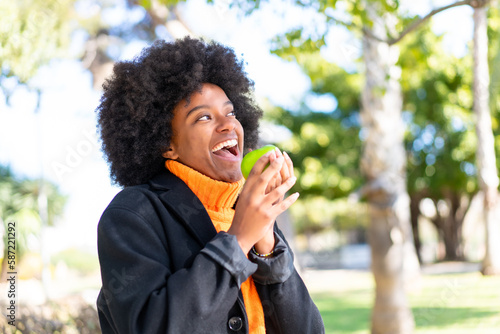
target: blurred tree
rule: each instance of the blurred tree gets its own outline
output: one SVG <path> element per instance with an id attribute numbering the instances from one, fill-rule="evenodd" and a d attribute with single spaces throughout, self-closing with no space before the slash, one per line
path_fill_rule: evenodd
<path id="1" fill-rule="evenodd" d="M 462 225 L 473 196 L 477 191 L 474 163 L 476 144 L 474 136 L 474 121 L 472 117 L 471 65 L 470 56 L 459 59 L 445 52 L 441 44 L 441 38 L 432 33 L 428 26 L 407 37 L 403 44 L 399 64 L 402 69 L 403 108 L 405 121 L 408 125 L 405 137 L 405 141 L 408 158 L 408 189 L 411 200 L 411 217 L 416 247 L 420 248 L 418 225 L 418 219 L 421 214 L 420 203 L 423 198 L 431 198 L 434 204 L 436 214 L 429 218 L 436 227 L 445 247 L 445 260 L 463 260 Z"/>
<path id="2" fill-rule="evenodd" d="M 301 193 L 300 204 L 294 205 L 292 209 L 297 232 L 309 235 L 324 229 L 353 229 L 366 225 L 361 222 L 358 224 L 347 217 L 346 210 L 350 212 L 350 217 L 362 217 L 364 212 L 362 204 L 355 201 L 346 206 L 340 204 L 345 202 L 345 198 L 362 184 L 362 179 L 358 168 L 359 162 L 361 142 L 359 138 L 359 118 L 355 112 L 347 113 L 341 109 L 342 104 L 338 104 L 334 110 L 326 112 L 314 112 L 304 103 L 299 112 L 290 112 L 278 107 L 266 107 L 265 119 L 286 126 L 292 133 L 292 138 L 276 145 L 290 153 L 298 181 L 292 190 Z M 325 68 L 331 73 L 323 77 L 323 84 L 328 85 L 338 79 L 345 78 L 356 83 L 355 75 L 350 76 L 344 71 L 332 64 Z M 312 64 L 320 66 L 328 64 L 317 54 L 311 54 L 307 61 L 310 66 L 306 68 L 312 71 L 323 72 Z M 350 90 L 347 84 L 340 86 L 342 90 Z M 319 87 L 312 95 L 321 94 Z M 351 93 L 343 96 L 357 96 Z M 346 107 L 353 108 L 348 103 Z M 323 205 L 324 209 L 319 209 Z"/>
<path id="3" fill-rule="evenodd" d="M 14 76 L 18 78 L 21 83 L 25 83 L 29 78 L 33 76 L 39 67 L 47 63 L 53 58 L 65 55 L 70 42 L 70 35 L 75 26 L 73 5 L 76 0 L 21 0 L 17 1 L 0 1 L 0 10 L 2 17 L 2 23 L 0 27 L 0 63 L 1 75 L 7 77 Z"/>
<path id="4" fill-rule="evenodd" d="M 408 159 L 408 189 L 412 203 L 412 224 L 415 230 L 415 245 L 419 244 L 417 227 L 420 199 L 430 197 L 436 205 L 436 215 L 431 218 L 445 244 L 445 259 L 461 259 L 463 255 L 462 233 L 461 227 L 473 195 L 477 192 L 474 163 L 475 151 L 474 125 L 471 113 L 472 103 L 470 57 L 458 59 L 442 50 L 441 37 L 436 36 L 428 26 L 408 36 L 401 48 L 402 53 L 398 63 L 402 70 L 403 108 L 406 133 L 405 143 Z M 361 141 L 359 137 L 359 97 L 361 89 L 361 76 L 358 72 L 349 73 L 324 59 L 318 50 L 292 55 L 311 80 L 313 95 L 319 97 L 333 95 L 337 102 L 336 108 L 332 111 L 317 113 L 303 105 L 299 113 L 286 112 L 278 108 L 266 108 L 266 117 L 289 128 L 293 133 L 291 140 L 282 144 L 282 148 L 292 152 L 299 181 L 293 191 L 300 191 L 302 200 L 310 196 L 324 196 L 328 198 L 342 198 L 363 184 L 358 169 Z M 316 169 L 310 168 L 304 183 L 314 180 L 315 186 L 303 187 L 301 178 L 304 174 L 304 159 L 308 157 L 313 157 L 321 163 Z M 329 180 L 342 180 L 355 185 L 345 193 L 332 188 Z M 287 59 L 291 57 L 287 50 L 276 50 L 277 54 Z M 325 228 L 328 224 L 312 224 L 311 230 Z M 307 226 L 298 226 L 299 230 L 307 230 Z M 303 222 L 317 221 L 306 217 Z M 345 156 L 352 157 L 346 165 Z M 435 171 L 447 170 L 446 175 Z M 327 146 L 321 149 L 320 142 Z"/>
<path id="5" fill-rule="evenodd" d="M 277 38 L 277 49 L 285 50 L 287 54 L 296 57 L 301 53 L 319 49 L 323 46 L 330 27 L 335 24 L 341 24 L 362 35 L 363 53 L 363 60 L 365 67 L 365 85 L 362 92 L 361 122 L 363 129 L 363 152 L 360 165 L 367 182 L 363 188 L 363 195 L 368 201 L 370 210 L 371 222 L 369 229 L 369 236 L 372 252 L 372 269 L 376 283 L 376 295 L 374 309 L 372 316 L 372 333 L 413 333 L 414 322 L 404 294 L 405 275 L 416 275 L 418 263 L 412 243 L 412 231 L 410 221 L 410 200 L 406 187 L 406 158 L 403 142 L 404 128 L 401 116 L 402 110 L 401 88 L 399 81 L 402 70 L 397 65 L 399 51 L 394 45 L 410 32 L 434 15 L 446 9 L 471 3 L 464 0 L 435 10 L 421 18 L 408 17 L 398 12 L 399 2 L 371 1 L 358 2 L 334 0 L 332 1 L 298 1 L 297 4 L 306 8 L 314 8 L 324 20 L 326 28 L 323 32 L 318 29 L 297 28 L 282 36 Z M 257 8 L 261 1 L 247 1 Z M 335 11 L 341 2 L 343 11 Z M 348 18 L 340 21 L 336 16 Z M 395 319 L 388 323 L 387 318 Z"/>
<path id="6" fill-rule="evenodd" d="M 112 2 L 97 0 L 99 10 L 95 12 L 93 16 L 82 23 L 82 27 L 88 32 L 88 37 L 82 57 L 82 61 L 85 68 L 89 69 L 93 76 L 93 86 L 95 90 L 100 90 L 104 81 L 112 72 L 113 64 L 121 54 L 120 50 L 129 42 L 138 40 L 148 42 L 152 42 L 158 38 L 165 39 L 180 38 L 192 34 L 178 14 L 176 5 L 183 0 L 126 0 L 127 14 L 132 18 L 128 20 L 124 19 L 121 23 L 112 25 L 103 20 L 102 13 L 118 4 Z"/>
<path id="7" fill-rule="evenodd" d="M 493 2 L 489 8 L 488 13 L 488 52 L 489 54 L 491 78 L 489 88 L 490 106 L 492 127 L 494 136 L 494 145 L 496 152 L 496 157 L 500 156 L 500 71 L 500 7 Z M 495 239 L 500 236 L 500 232 L 489 231 L 487 238 L 489 243 L 487 247 L 491 247 L 491 245 L 500 245 L 500 240 Z M 494 262 L 498 264 L 499 249 L 494 250 L 490 248 L 490 254 L 494 254 L 495 259 Z M 496 159 L 497 170 L 500 170 L 500 159 Z M 500 217 L 497 217 L 497 225 L 500 220 Z"/>
<path id="8" fill-rule="evenodd" d="M 499 119 L 498 115 L 500 111 L 500 6 L 496 6 L 492 4 L 489 8 L 488 13 L 488 54 L 490 73 L 491 78 L 489 87 L 490 89 L 490 109 L 494 117 L 492 117 L 492 127 L 494 131 L 496 140 L 495 143 L 499 144 L 500 134 Z M 497 155 L 500 145 L 494 145 L 497 149 Z M 500 168 L 500 160 L 497 160 L 497 164 Z"/>
<path id="9" fill-rule="evenodd" d="M 348 235 L 354 237 L 348 241 L 355 243 L 366 242 L 364 232 L 368 226 L 369 220 L 368 209 L 365 203 L 351 201 L 346 198 L 339 198 L 332 200 L 322 196 L 310 196 L 297 202 L 290 208 L 294 217 L 294 221 L 297 225 L 296 229 L 297 233 L 305 235 L 308 242 L 307 246 L 309 251 L 314 251 L 313 246 L 309 241 L 314 234 L 321 231 L 334 228 L 339 237 L 346 232 L 352 232 Z M 340 246 L 345 241 L 339 240 Z"/>
<path id="10" fill-rule="evenodd" d="M 302 111 L 298 114 L 275 107 L 271 109 L 266 109 L 266 118 L 275 120 L 292 131 L 292 137 L 280 145 L 282 149 L 290 153 L 293 159 L 296 174 L 299 180 L 293 190 L 301 192 L 301 197 L 306 198 L 310 196 L 321 196 L 329 198 L 338 198 L 345 197 L 361 185 L 362 179 L 357 167 L 361 142 L 358 135 L 359 129 L 355 114 L 348 118 L 339 117 L 340 113 L 336 110 L 328 113 L 314 112 L 303 106 Z M 356 124 L 348 124 L 349 120 Z"/>
<path id="11" fill-rule="evenodd" d="M 79 2 L 75 0 L 22 0 L 18 1 L 0 1 L 0 11 L 2 15 L 2 24 L 0 28 L 0 78 L 16 77 L 20 84 L 26 84 L 39 68 L 53 59 L 69 56 L 72 36 L 77 31 L 87 34 L 87 41 L 81 56 L 83 66 L 89 69 L 94 76 L 94 89 L 100 89 L 104 80 L 111 72 L 113 63 L 121 54 L 120 50 L 130 41 L 138 40 L 151 42 L 157 38 L 167 38 L 167 34 L 174 39 L 190 33 L 177 14 L 176 7 L 178 0 L 126 0 L 124 6 L 128 7 L 123 21 L 110 23 L 104 18 L 111 9 L 124 5 L 121 2 L 110 0 L 93 0 L 86 2 Z M 10 90 L 0 85 L 8 99 Z"/>
<path id="12" fill-rule="evenodd" d="M 473 108 L 476 118 L 476 132 L 478 144 L 476 157 L 477 161 L 479 184 L 484 194 L 483 213 L 486 229 L 486 250 L 481 270 L 484 275 L 500 274 L 500 219 L 497 215 L 499 178 L 498 176 L 490 109 L 489 89 L 490 83 L 490 76 L 488 56 L 487 11 L 490 0 L 476 0 L 471 4 L 475 10 L 473 15 L 474 23 L 474 46 L 473 50 L 474 62 L 473 66 L 474 76 L 474 101 Z"/>
<path id="13" fill-rule="evenodd" d="M 42 227 L 42 222 L 38 213 L 38 196 L 40 185 L 40 180 L 23 179 L 19 179 L 15 177 L 9 167 L 0 166 L 0 226 L 3 236 L 3 254 L 1 268 L 1 279 L 5 280 L 7 270 L 8 250 L 8 236 L 15 236 L 15 243 L 16 265 L 27 252 L 30 238 L 38 236 Z M 55 185 L 46 181 L 45 184 L 45 189 L 47 196 L 48 221 L 49 225 L 54 225 L 55 221 L 62 213 L 67 197 L 61 194 Z M 9 228 L 8 223 L 15 222 L 15 235 L 8 235 Z"/>
<path id="14" fill-rule="evenodd" d="M 365 85 L 361 93 L 362 107 L 361 119 L 366 134 L 361 162 L 361 168 L 367 180 L 364 193 L 370 205 L 371 223 L 369 229 L 369 239 L 372 252 L 372 270 L 376 284 L 376 294 L 372 317 L 372 333 L 413 333 L 414 322 L 405 294 L 405 266 L 418 264 L 415 249 L 409 242 L 413 243 L 409 209 L 410 202 L 406 187 L 406 157 L 403 144 L 404 127 L 401 116 L 402 108 L 401 88 L 399 81 L 402 70 L 396 64 L 399 57 L 399 48 L 382 40 L 395 33 L 397 20 L 393 8 L 387 12 L 378 4 L 365 2 L 368 19 L 372 22 L 371 26 L 366 23 L 362 38 L 363 48 L 363 59 L 366 66 L 365 75 Z M 389 322 L 385 319 L 390 313 L 394 320 Z"/>
<path id="15" fill-rule="evenodd" d="M 75 9 L 76 0 L 22 0 L 18 1 L 0 1 L 0 11 L 2 15 L 2 23 L 0 27 L 0 87 L 3 91 L 7 104 L 11 95 L 19 85 L 26 85 L 29 90 L 33 90 L 37 97 L 35 113 L 39 112 L 41 92 L 40 88 L 33 88 L 29 86 L 29 79 L 33 77 L 39 68 L 54 59 L 68 56 L 71 43 L 71 35 L 79 26 Z M 10 189 L 14 191 L 11 196 L 21 196 L 22 200 L 14 208 L 11 219 L 20 219 L 24 222 L 16 229 L 20 237 L 19 242 L 19 252 L 22 256 L 23 242 L 22 238 L 35 230 L 43 237 L 42 229 L 49 224 L 51 219 L 49 197 L 54 186 L 44 181 L 43 171 L 39 181 L 28 184 L 28 181 Z M 42 245 L 41 250 L 44 267 L 42 274 L 42 282 L 46 287 L 49 276 L 48 262 L 46 248 L 41 240 Z M 33 195 L 36 200 L 37 206 L 30 206 L 30 199 Z M 2 267 L 2 275 L 5 275 L 6 256 L 4 256 Z M 11 80 L 5 79 L 14 79 L 15 85 L 11 84 Z M 24 227 L 29 229 L 23 232 Z M 38 223 L 41 227 L 36 227 Z"/>

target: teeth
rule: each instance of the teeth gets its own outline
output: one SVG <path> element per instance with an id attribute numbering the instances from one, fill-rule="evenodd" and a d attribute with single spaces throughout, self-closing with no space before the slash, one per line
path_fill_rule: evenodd
<path id="1" fill-rule="evenodd" d="M 232 147 L 237 145 L 237 140 L 235 139 L 231 139 L 218 144 L 212 149 L 212 152 L 215 152 L 220 150 L 226 147 Z"/>

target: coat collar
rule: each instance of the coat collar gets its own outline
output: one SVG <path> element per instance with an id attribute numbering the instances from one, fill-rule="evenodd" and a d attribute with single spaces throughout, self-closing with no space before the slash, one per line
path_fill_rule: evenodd
<path id="1" fill-rule="evenodd" d="M 180 220 L 204 247 L 217 233 L 207 212 L 202 203 L 183 181 L 166 169 L 164 172 L 154 177 L 149 181 L 149 185 L 158 195 L 163 204 L 174 212 Z"/>

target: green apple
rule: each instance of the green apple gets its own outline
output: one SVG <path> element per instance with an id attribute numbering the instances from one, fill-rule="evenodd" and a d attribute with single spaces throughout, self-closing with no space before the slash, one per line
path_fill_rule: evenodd
<path id="1" fill-rule="evenodd" d="M 247 179 L 250 172 L 257 160 L 262 156 L 268 152 L 273 150 L 277 147 L 273 145 L 266 145 L 258 149 L 251 151 L 243 157 L 241 164 L 241 170 L 243 175 L 245 179 Z M 268 167 L 266 165 L 266 167 L 264 169 Z"/>

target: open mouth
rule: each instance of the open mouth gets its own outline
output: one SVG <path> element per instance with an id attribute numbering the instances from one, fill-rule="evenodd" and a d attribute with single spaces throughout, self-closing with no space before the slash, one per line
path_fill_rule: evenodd
<path id="1" fill-rule="evenodd" d="M 239 154 L 237 145 L 238 143 L 236 139 L 231 139 L 225 141 L 218 144 L 212 149 L 212 153 L 215 155 L 223 157 L 231 157 L 229 158 L 237 157 Z"/>

